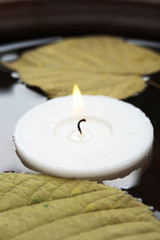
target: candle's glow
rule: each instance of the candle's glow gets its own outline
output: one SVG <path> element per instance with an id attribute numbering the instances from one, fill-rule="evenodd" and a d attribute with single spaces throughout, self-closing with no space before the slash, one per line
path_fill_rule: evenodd
<path id="1" fill-rule="evenodd" d="M 73 115 L 74 119 L 80 119 L 85 117 L 85 108 L 83 100 L 82 95 L 76 83 L 73 88 Z"/>

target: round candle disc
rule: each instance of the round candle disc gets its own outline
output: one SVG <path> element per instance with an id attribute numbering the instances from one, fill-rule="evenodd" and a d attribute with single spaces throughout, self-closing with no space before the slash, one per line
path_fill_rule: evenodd
<path id="1" fill-rule="evenodd" d="M 101 180 L 113 179 L 123 177 L 135 170 L 145 165 L 149 162 L 151 155 L 153 139 L 153 128 L 151 122 L 141 110 L 128 103 L 108 97 L 102 96 L 91 96 L 83 95 L 86 110 L 85 121 L 80 123 L 81 135 L 77 126 L 78 120 L 74 120 L 72 116 L 72 96 L 59 97 L 48 101 L 34 108 L 25 114 L 19 121 L 15 130 L 14 137 L 16 152 L 25 166 L 34 170 L 56 176 L 71 178 L 75 178 Z"/>

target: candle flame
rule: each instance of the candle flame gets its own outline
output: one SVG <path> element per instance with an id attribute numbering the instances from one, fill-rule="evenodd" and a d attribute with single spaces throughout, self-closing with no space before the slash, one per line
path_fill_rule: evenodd
<path id="1" fill-rule="evenodd" d="M 85 109 L 83 101 L 82 95 L 76 83 L 73 88 L 73 117 L 76 119 L 84 118 L 85 114 Z"/>

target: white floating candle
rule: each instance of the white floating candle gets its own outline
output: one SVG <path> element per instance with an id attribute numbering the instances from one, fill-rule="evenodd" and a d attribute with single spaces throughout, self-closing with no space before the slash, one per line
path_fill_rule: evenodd
<path id="1" fill-rule="evenodd" d="M 39 172 L 61 177 L 97 180 L 106 180 L 120 178 L 126 176 L 132 172 L 148 163 L 151 155 L 153 139 L 153 128 L 150 121 L 142 111 L 130 104 L 109 97 L 101 96 L 92 96 L 82 95 L 86 109 L 86 122 L 81 122 L 82 135 L 77 128 L 77 120 L 72 118 L 72 96 L 59 97 L 48 101 L 34 108 L 25 114 L 19 121 L 16 127 L 14 136 L 16 151 L 24 165 Z"/>

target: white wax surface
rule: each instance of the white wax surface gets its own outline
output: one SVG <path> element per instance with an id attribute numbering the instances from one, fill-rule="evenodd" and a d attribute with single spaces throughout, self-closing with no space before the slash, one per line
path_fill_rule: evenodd
<path id="1" fill-rule="evenodd" d="M 98 180 L 106 180 L 120 178 L 141 167 L 149 162 L 151 153 L 153 140 L 153 128 L 150 121 L 142 111 L 128 103 L 104 96 L 91 96 L 83 95 L 84 102 L 86 109 L 86 122 L 81 122 L 82 136 L 77 129 L 77 121 L 72 119 L 72 96 L 60 97 L 49 101 L 34 108 L 25 114 L 19 121 L 16 127 L 14 135 L 16 150 L 21 160 L 27 167 L 40 172 L 57 176 L 71 178 L 82 178 Z"/>

